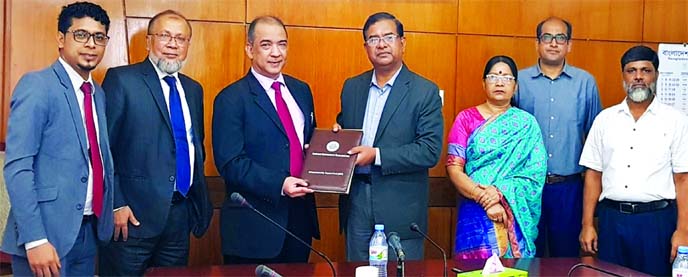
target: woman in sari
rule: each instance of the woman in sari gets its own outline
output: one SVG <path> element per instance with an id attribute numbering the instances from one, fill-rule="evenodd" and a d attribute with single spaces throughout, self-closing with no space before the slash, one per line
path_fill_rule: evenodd
<path id="1" fill-rule="evenodd" d="M 546 154 L 541 132 L 535 118 L 526 112 L 511 106 L 510 101 L 517 87 L 517 78 L 518 70 L 514 61 L 508 56 L 495 56 L 488 61 L 485 67 L 483 77 L 483 87 L 488 101 L 477 106 L 466 109 L 458 114 L 449 135 L 448 144 L 447 170 L 452 183 L 464 199 L 458 201 L 458 217 L 456 229 L 455 259 L 481 259 L 488 258 L 494 253 L 501 257 L 533 257 L 535 253 L 534 241 L 538 232 L 537 227 L 541 211 L 541 195 L 546 175 Z"/>

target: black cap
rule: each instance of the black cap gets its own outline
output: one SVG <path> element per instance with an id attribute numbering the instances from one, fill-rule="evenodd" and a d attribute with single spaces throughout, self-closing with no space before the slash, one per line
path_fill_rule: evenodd
<path id="1" fill-rule="evenodd" d="M 638 61 L 648 61 L 652 62 L 653 66 L 654 66 L 655 70 L 658 70 L 659 61 L 657 53 L 652 49 L 646 46 L 639 45 L 631 48 L 625 52 L 621 59 L 621 67 L 622 71 L 627 63 Z"/>

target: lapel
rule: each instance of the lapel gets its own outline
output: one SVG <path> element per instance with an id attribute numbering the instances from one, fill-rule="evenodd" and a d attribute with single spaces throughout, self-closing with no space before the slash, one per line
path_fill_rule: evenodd
<path id="1" fill-rule="evenodd" d="M 148 88 L 148 92 L 152 95 L 161 114 L 162 115 L 169 130 L 172 134 L 171 122 L 170 121 L 169 114 L 158 75 L 148 57 L 146 57 L 139 65 L 143 79 L 146 84 Z"/>
<path id="2" fill-rule="evenodd" d="M 403 100 L 404 100 L 408 93 L 409 85 L 410 87 L 411 76 L 410 72 L 404 64 L 402 67 L 400 72 L 396 79 L 386 102 L 381 116 L 376 134 L 374 141 L 377 142 L 379 138 L 384 132 L 384 130 L 392 118 L 394 114 Z"/>
<path id="3" fill-rule="evenodd" d="M 87 145 L 86 140 L 86 135 L 84 127 L 83 119 L 80 108 L 78 102 L 76 98 L 75 92 L 67 73 L 60 62 L 56 61 L 51 67 L 57 76 L 60 82 L 63 87 L 63 94 L 65 95 L 77 134 L 82 150 L 82 155 L 85 160 L 88 161 Z"/>
<path id="4" fill-rule="evenodd" d="M 283 74 L 286 86 L 288 87 L 289 91 L 296 102 L 303 115 L 304 121 L 304 129 L 303 131 L 304 139 L 308 137 L 307 134 L 311 133 L 311 128 L 313 120 L 312 116 L 312 111 L 307 104 L 308 102 L 308 94 L 304 91 L 298 90 L 296 85 L 292 78 Z"/>
<path id="5" fill-rule="evenodd" d="M 253 74 L 249 71 L 246 77 L 249 85 L 249 90 L 254 96 L 254 101 L 273 122 L 284 135 L 287 136 L 286 132 L 280 120 L 276 110 L 265 91 Z"/>
<path id="6" fill-rule="evenodd" d="M 358 129 L 362 129 L 365 116 L 366 109 L 372 78 L 373 71 L 371 70 L 362 75 L 358 82 L 355 83 L 354 92 L 354 104 L 355 108 L 354 115 L 354 124 L 353 128 Z"/>

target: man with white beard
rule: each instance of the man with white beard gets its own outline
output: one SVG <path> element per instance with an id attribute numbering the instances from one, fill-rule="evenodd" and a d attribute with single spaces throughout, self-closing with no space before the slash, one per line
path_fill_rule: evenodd
<path id="1" fill-rule="evenodd" d="M 186 266 L 188 261 L 190 232 L 199 237 L 203 235 L 209 224 L 212 212 L 204 176 L 204 151 L 203 90 L 199 83 L 179 72 L 185 62 L 192 35 L 191 26 L 184 16 L 175 11 L 167 10 L 156 15 L 149 21 L 146 44 L 149 56 L 140 63 L 109 69 L 103 82 L 106 98 L 106 112 L 111 149 L 115 167 L 114 216 L 115 229 L 113 239 L 109 245 L 101 248 L 99 268 L 101 276 L 141 276 L 148 267 L 161 266 Z"/>
<path id="2" fill-rule="evenodd" d="M 583 150 L 579 164 L 588 168 L 585 175 L 583 219 L 580 240 L 583 251 L 597 254 L 600 259 L 628 267 L 657 276 L 670 276 L 671 264 L 679 245 L 688 245 L 688 133 L 688 118 L 679 111 L 656 100 L 655 94 L 659 60 L 655 51 L 645 46 L 636 46 L 629 49 L 621 58 L 623 86 L 628 96 L 624 101 L 601 112 L 595 119 Z M 599 236 L 592 221 L 597 207 Z"/>

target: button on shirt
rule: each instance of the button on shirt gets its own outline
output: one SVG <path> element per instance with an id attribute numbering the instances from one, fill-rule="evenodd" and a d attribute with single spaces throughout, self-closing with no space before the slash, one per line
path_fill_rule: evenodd
<path id="1" fill-rule="evenodd" d="M 277 110 L 275 99 L 275 90 L 271 86 L 276 81 L 281 83 L 280 90 L 284 101 L 288 108 L 298 137 L 303 149 L 304 141 L 304 126 L 305 122 L 303 113 L 286 85 L 283 75 L 280 73 L 277 79 L 272 79 L 268 77 L 261 75 L 251 68 L 251 72 L 265 90 L 273 106 Z"/>
<path id="2" fill-rule="evenodd" d="M 191 183 L 190 186 L 193 184 L 194 168 L 194 158 L 195 148 L 193 142 L 193 134 L 192 123 L 189 109 L 187 101 L 185 96 L 185 92 L 182 86 L 180 81 L 178 71 L 172 74 L 168 74 L 161 71 L 157 68 L 153 62 L 149 60 L 153 64 L 159 79 L 160 85 L 161 86 L 166 104 L 167 105 L 168 113 L 170 108 L 169 103 L 170 87 L 163 79 L 164 77 L 169 76 L 173 76 L 177 81 L 175 82 L 181 101 L 184 121 L 186 129 L 187 137 L 187 141 L 189 150 Z M 175 192 L 176 190 L 176 180 L 175 182 Z"/>
<path id="3" fill-rule="evenodd" d="M 513 99 L 514 105 L 534 115 L 540 127 L 548 154 L 548 174 L 567 175 L 579 173 L 585 169 L 577 164 L 586 138 L 594 119 L 601 110 L 599 91 L 594 78 L 587 72 L 578 68 L 565 64 L 562 72 L 557 78 L 551 79 L 543 74 L 538 64 L 520 71 L 518 80 L 519 88 Z"/>
<path id="4" fill-rule="evenodd" d="M 584 147 L 580 161 L 580 165 L 602 172 L 602 190 L 599 200 L 608 199 L 619 201 L 647 202 L 664 199 L 676 199 L 675 186 L 672 173 L 688 172 L 688 117 L 677 110 L 662 103 L 655 99 L 641 117 L 635 122 L 625 101 L 607 109 L 600 113 L 594 123 Z"/>

